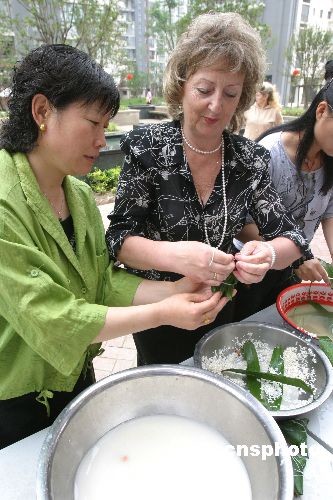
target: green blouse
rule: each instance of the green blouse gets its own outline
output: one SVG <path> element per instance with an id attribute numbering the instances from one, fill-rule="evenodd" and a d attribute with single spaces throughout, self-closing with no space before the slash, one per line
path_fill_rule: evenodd
<path id="1" fill-rule="evenodd" d="M 130 306 L 141 279 L 115 268 L 110 263 L 105 243 L 103 223 L 89 186 L 71 176 L 66 177 L 63 185 L 74 224 L 76 247 L 75 253 L 66 236 L 61 225 L 41 191 L 25 155 L 20 153 L 10 155 L 6 150 L 0 150 L 0 280 L 1 284 L 0 299 L 0 399 L 6 399 L 37 391 L 71 391 L 77 381 L 90 350 L 90 345 L 103 326 L 108 306 Z M 97 351 L 99 346 L 94 346 L 93 350 Z"/>

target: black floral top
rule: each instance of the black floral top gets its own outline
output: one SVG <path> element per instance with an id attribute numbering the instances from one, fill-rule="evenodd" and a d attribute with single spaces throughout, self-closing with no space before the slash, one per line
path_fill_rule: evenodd
<path id="1" fill-rule="evenodd" d="M 204 224 L 205 219 L 209 240 L 212 246 L 218 246 L 223 231 L 224 213 L 222 178 L 221 171 L 217 176 L 214 188 L 206 204 L 202 206 L 197 194 L 190 169 L 184 153 L 179 121 L 151 125 L 136 129 L 127 134 L 121 142 L 121 147 L 126 155 L 119 181 L 114 210 L 109 216 L 110 224 L 106 234 L 107 243 L 111 257 L 116 260 L 118 252 L 127 235 L 138 235 L 149 239 L 167 241 L 205 241 Z M 313 258 L 303 234 L 297 227 L 292 217 L 288 214 L 270 180 L 268 169 L 270 154 L 265 148 L 241 136 L 224 131 L 225 157 L 224 165 L 227 201 L 227 227 L 224 241 L 220 249 L 228 253 L 233 252 L 232 238 L 244 227 L 246 215 L 249 211 L 258 226 L 263 237 L 268 240 L 281 236 L 289 238 L 299 246 L 306 258 Z M 176 279 L 177 275 L 154 270 L 144 271 L 128 269 L 132 272 L 149 279 L 165 280 Z"/>

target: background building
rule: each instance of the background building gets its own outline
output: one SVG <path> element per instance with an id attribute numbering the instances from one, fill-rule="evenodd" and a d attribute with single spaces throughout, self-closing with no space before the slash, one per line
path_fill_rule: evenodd
<path id="1" fill-rule="evenodd" d="M 270 26 L 272 34 L 272 44 L 268 51 L 268 77 L 276 86 L 280 94 L 282 104 L 288 105 L 290 90 L 291 69 L 286 58 L 286 50 L 291 38 L 294 33 L 298 33 L 301 29 L 312 26 L 317 26 L 324 30 L 328 30 L 333 28 L 333 0 L 265 0 L 265 9 L 262 21 Z"/>

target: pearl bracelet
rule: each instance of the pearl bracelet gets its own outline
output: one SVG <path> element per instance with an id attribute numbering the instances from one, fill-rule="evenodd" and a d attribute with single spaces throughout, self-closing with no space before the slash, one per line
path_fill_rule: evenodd
<path id="1" fill-rule="evenodd" d="M 276 252 L 272 244 L 268 242 L 262 241 L 264 242 L 260 242 L 264 245 L 271 251 L 271 261 L 269 269 L 272 269 L 273 265 L 274 266 L 276 259 Z"/>

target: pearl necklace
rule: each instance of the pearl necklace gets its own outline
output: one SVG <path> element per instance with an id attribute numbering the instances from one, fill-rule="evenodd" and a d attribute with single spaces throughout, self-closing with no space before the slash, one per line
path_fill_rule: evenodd
<path id="1" fill-rule="evenodd" d="M 222 185 L 223 200 L 224 210 L 224 221 L 222 235 L 220 240 L 218 244 L 215 248 L 219 249 L 223 243 L 225 236 L 227 225 L 227 217 L 228 215 L 227 210 L 227 206 L 226 187 L 225 183 L 224 160 L 224 143 L 222 135 L 221 148 L 221 163 Z M 210 246 L 212 246 L 209 239 L 205 216 L 204 214 L 203 220 L 205 239 L 206 243 Z M 200 197 L 197 192 L 197 194 L 200 202 L 203 207 L 203 204 L 200 199 Z"/>
<path id="2" fill-rule="evenodd" d="M 193 151 L 199 154 L 206 155 L 214 154 L 216 152 L 223 146 L 223 137 L 221 141 L 221 142 L 218 146 L 218 147 L 212 150 L 208 151 L 201 150 L 192 146 L 186 138 L 184 134 L 184 132 L 182 126 L 181 127 L 181 132 L 183 140 L 188 147 Z"/>

